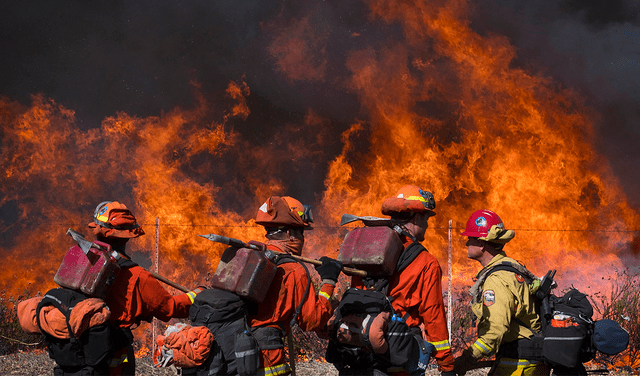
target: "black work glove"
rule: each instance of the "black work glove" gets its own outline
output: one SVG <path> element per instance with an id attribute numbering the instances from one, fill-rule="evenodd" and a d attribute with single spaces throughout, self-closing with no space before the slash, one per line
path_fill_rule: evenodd
<path id="1" fill-rule="evenodd" d="M 477 360 L 469 349 L 467 349 L 462 352 L 461 356 L 455 359 L 454 364 L 454 372 L 458 375 L 463 376 L 468 371 L 474 368 L 474 366 L 477 362 Z"/>
<path id="2" fill-rule="evenodd" d="M 315 266 L 315 268 L 322 280 L 330 280 L 335 284 L 341 271 L 343 267 L 342 263 L 334 259 L 328 257 L 324 256 L 319 259 L 323 264 Z"/>
<path id="3" fill-rule="evenodd" d="M 454 372 L 456 371 L 443 371 L 445 372 L 441 372 L 441 376 L 456 376 L 458 375 Z"/>

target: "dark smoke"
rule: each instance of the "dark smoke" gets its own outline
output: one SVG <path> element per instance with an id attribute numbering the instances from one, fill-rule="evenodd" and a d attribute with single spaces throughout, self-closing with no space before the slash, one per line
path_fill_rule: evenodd
<path id="1" fill-rule="evenodd" d="M 598 151 L 607 156 L 633 205 L 640 206 L 640 175 L 636 172 L 640 164 L 640 154 L 637 150 L 640 143 L 640 2 L 633 0 L 548 0 L 524 2 L 512 0 L 479 1 L 471 15 L 472 26 L 481 33 L 494 33 L 506 36 L 516 48 L 518 55 L 515 63 L 541 75 L 550 76 L 565 86 L 577 90 L 584 96 L 586 103 L 598 113 L 596 145 Z"/>
<path id="2" fill-rule="evenodd" d="M 76 1 L 55 1 L 1 2 L 0 7 L 0 94 L 28 105 L 31 94 L 42 93 L 75 112 L 81 127 L 97 127 L 103 119 L 120 111 L 142 117 L 157 115 L 176 107 L 190 107 L 195 100 L 190 82 L 197 82 L 203 95 L 214 103 L 221 98 L 228 82 L 244 79 L 251 89 L 249 118 L 237 129 L 249 143 L 259 144 L 280 134 L 279 142 L 284 144 L 293 124 L 301 124 L 311 111 L 320 118 L 330 120 L 325 126 L 333 137 L 323 143 L 322 161 L 330 161 L 340 149 L 339 134 L 362 113 L 356 98 L 344 83 L 349 73 L 345 65 L 345 56 L 350 51 L 368 46 L 375 48 L 380 41 L 403 36 L 398 26 L 383 24 L 370 18 L 367 3 L 354 0 L 293 2 L 287 1 L 113 1 L 96 2 Z M 637 144 L 640 140 L 640 7 L 636 0 L 548 0 L 538 1 L 495 0 L 475 2 L 470 13 L 471 25 L 479 34 L 494 33 L 506 36 L 516 48 L 518 55 L 514 63 L 536 74 L 554 77 L 560 84 L 582 93 L 586 102 L 597 113 L 598 150 L 607 156 L 632 203 L 640 207 L 640 180 L 636 171 L 640 161 Z M 273 57 L 278 54 L 280 38 L 302 30 L 317 38 L 310 41 L 315 50 L 300 52 L 300 72 L 283 74 Z M 291 194 L 310 200 L 323 189 L 324 163 L 297 165 L 283 161 L 283 174 L 315 168 L 315 174 L 303 183 L 292 183 Z M 316 128 L 307 132 L 298 131 L 297 137 L 315 137 Z M 217 176 L 212 172 L 214 180 L 227 179 L 228 166 L 213 171 L 225 171 L 225 175 Z M 5 205 L 2 214 L 12 209 Z"/>

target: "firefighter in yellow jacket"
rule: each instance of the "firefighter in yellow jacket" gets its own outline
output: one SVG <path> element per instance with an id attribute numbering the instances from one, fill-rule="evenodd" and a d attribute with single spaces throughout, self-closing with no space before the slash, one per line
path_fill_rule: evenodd
<path id="1" fill-rule="evenodd" d="M 528 376 L 549 375 L 550 369 L 542 362 L 523 358 L 522 349 L 531 336 L 541 328 L 540 316 L 536 312 L 533 294 L 539 285 L 539 280 L 514 259 L 507 257 L 502 247 L 515 236 L 514 230 L 506 230 L 502 221 L 495 213 L 489 210 L 478 210 L 472 214 L 466 225 L 466 230 L 460 235 L 467 236 L 468 258 L 478 261 L 483 267 L 477 275 L 477 280 L 470 290 L 472 298 L 472 310 L 478 320 L 477 329 L 478 339 L 464 351 L 461 356 L 455 360 L 455 372 L 459 375 L 464 375 L 481 358 L 496 354 L 496 362 L 488 374 L 497 376 L 514 375 L 524 375 Z M 512 270 L 492 270 L 506 263 L 521 273 L 516 273 Z"/>

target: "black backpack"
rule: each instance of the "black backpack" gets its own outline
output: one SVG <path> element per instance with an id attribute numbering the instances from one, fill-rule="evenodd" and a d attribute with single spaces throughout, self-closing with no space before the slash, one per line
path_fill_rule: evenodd
<path id="1" fill-rule="evenodd" d="M 199 292 L 190 308 L 189 317 L 192 326 L 206 326 L 214 336 L 214 340 L 209 357 L 201 366 L 189 368 L 182 368 L 182 375 L 207 375 L 211 374 L 230 375 L 244 373 L 245 364 L 238 365 L 244 359 L 236 359 L 236 337 L 242 334 L 246 334 L 247 329 L 246 316 L 249 309 L 249 303 L 236 294 L 225 290 L 213 288 Z M 255 349 L 252 364 L 257 368 L 255 362 L 260 360 Z"/>
<path id="2" fill-rule="evenodd" d="M 544 340 L 542 348 L 543 356 L 547 364 L 552 367 L 559 367 L 574 368 L 593 359 L 596 353 L 596 349 L 593 342 L 594 323 L 592 319 L 593 309 L 587 295 L 572 287 L 563 296 L 559 297 L 551 294 L 548 298 L 550 311 L 544 314 L 543 327 L 542 331 Z"/>
<path id="3" fill-rule="evenodd" d="M 270 327 L 262 327 L 250 328 L 247 323 L 247 315 L 256 311 L 258 303 L 245 299 L 233 292 L 215 288 L 211 288 L 203 291 L 196 296 L 190 310 L 189 318 L 192 326 L 206 326 L 214 336 L 214 340 L 210 354 L 206 361 L 198 367 L 182 368 L 182 375 L 206 376 L 211 375 L 233 375 L 237 374 L 241 376 L 254 375 L 259 368 L 260 356 L 260 350 L 282 348 L 283 344 L 281 339 L 284 335 L 284 330 Z M 299 262 L 286 254 L 274 254 L 270 255 L 277 266 L 289 262 Z M 291 325 L 295 322 L 309 293 L 311 280 L 309 276 L 302 303 L 296 309 Z M 304 269 L 310 275 L 305 265 L 300 262 Z"/>
<path id="4" fill-rule="evenodd" d="M 334 312 L 335 322 L 340 323 L 341 319 L 353 315 L 367 317 L 362 339 L 366 345 L 363 347 L 346 344 L 337 341 L 336 332 L 332 334 L 326 357 L 327 361 L 333 363 L 339 369 L 349 368 L 360 369 L 370 367 L 374 364 L 378 366 L 402 365 L 408 361 L 412 347 L 414 333 L 405 322 L 408 314 L 403 317 L 396 316 L 391 304 L 391 299 L 381 292 L 373 290 L 364 290 L 356 288 L 351 288 L 346 291 Z M 384 312 L 390 313 L 390 318 L 385 336 L 389 349 L 386 354 L 376 354 L 373 350 L 369 338 L 370 329 L 375 317 Z"/>
<path id="5" fill-rule="evenodd" d="M 43 335 L 43 339 L 48 349 L 50 357 L 55 360 L 57 364 L 65 374 L 109 375 L 107 360 L 114 350 L 114 337 L 115 329 L 109 322 L 90 327 L 78 338 L 75 337 L 69 323 L 71 310 L 80 302 L 90 297 L 83 293 L 66 288 L 55 288 L 46 293 L 36 309 L 36 319 Z M 70 338 L 66 339 L 61 339 L 48 334 L 41 328 L 40 313 L 43 308 L 50 305 L 54 306 L 65 316 Z"/>
<path id="6" fill-rule="evenodd" d="M 536 293 L 536 310 L 540 316 L 542 329 L 527 341 L 519 341 L 517 348 L 519 358 L 543 361 L 552 368 L 573 369 L 593 359 L 598 349 L 597 343 L 606 343 L 606 336 L 624 337 L 625 331 L 615 322 L 607 323 L 608 333 L 601 331 L 598 335 L 603 338 L 594 342 L 594 330 L 596 326 L 593 320 L 593 307 L 586 294 L 572 287 L 561 296 L 551 294 L 555 270 L 548 272 L 541 282 L 541 287 Z M 506 261 L 495 266 L 486 276 L 498 270 L 507 270 L 515 273 L 523 277 L 527 283 L 532 283 L 531 278 Z M 618 347 L 619 353 L 624 348 Z"/>
<path id="7" fill-rule="evenodd" d="M 419 328 L 409 328 L 406 323 L 407 313 L 404 318 L 396 316 L 391 303 L 393 298 L 388 296 L 389 282 L 388 277 L 371 277 L 362 279 L 368 290 L 353 288 L 346 291 L 334 312 L 335 322 L 339 322 L 341 318 L 351 315 L 370 315 L 363 339 L 366 345 L 365 347 L 351 345 L 339 342 L 336 337 L 336 331 L 332 332 L 325 357 L 328 362 L 333 363 L 338 370 L 351 369 L 355 370 L 371 368 L 387 368 L 392 365 L 401 366 L 409 360 L 414 339 L 423 347 L 423 342 Z M 368 336 L 370 327 L 374 317 L 383 312 L 387 312 L 391 314 L 385 339 L 390 347 L 386 354 L 376 354 L 371 347 Z M 418 242 L 414 242 L 405 249 L 397 261 L 395 272 L 398 273 L 405 269 L 421 252 L 427 250 Z M 427 351 L 425 347 L 422 351 Z"/>

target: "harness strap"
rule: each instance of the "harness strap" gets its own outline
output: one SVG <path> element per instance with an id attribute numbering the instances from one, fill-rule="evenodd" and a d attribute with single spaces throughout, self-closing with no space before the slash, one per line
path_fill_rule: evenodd
<path id="1" fill-rule="evenodd" d="M 277 256 L 276 265 L 281 265 L 286 263 L 295 262 L 300 264 L 304 269 L 306 273 L 307 277 L 307 282 L 303 296 L 302 300 L 296 309 L 294 313 L 291 321 L 289 326 L 294 326 L 301 311 L 303 305 L 306 301 L 308 297 L 310 289 L 311 283 L 311 277 L 309 272 L 306 266 L 303 262 L 299 260 L 294 258 L 288 254 L 282 254 Z"/>
<path id="2" fill-rule="evenodd" d="M 117 261 L 117 265 L 122 269 L 128 269 L 133 267 L 138 266 L 138 264 L 129 259 L 128 259 L 124 257 L 120 257 Z"/>
<path id="3" fill-rule="evenodd" d="M 409 245 L 401 254 L 396 264 L 396 272 L 401 272 L 413 262 L 413 260 L 422 252 L 427 250 L 421 243 L 415 241 Z"/>
<path id="4" fill-rule="evenodd" d="M 290 322 L 290 327 L 292 328 L 297 323 L 297 319 L 302 309 L 303 304 L 305 303 L 308 297 L 310 289 L 311 283 L 311 277 L 309 272 L 306 266 L 303 262 L 299 260 L 294 258 L 287 254 L 278 255 L 278 257 L 276 260 L 276 265 L 279 265 L 290 262 L 296 262 L 300 264 L 304 269 L 306 273 L 307 277 L 307 283 L 305 289 L 302 300 L 296 309 Z M 291 368 L 292 375 L 296 376 L 295 362 L 293 340 L 291 329 L 288 336 L 288 340 L 289 360 Z"/>
<path id="5" fill-rule="evenodd" d="M 70 308 L 63 304 L 62 301 L 55 296 L 51 292 L 56 290 L 52 290 L 44 296 L 42 300 L 38 305 L 36 309 L 36 318 L 37 324 L 44 336 L 46 332 L 41 328 L 40 314 L 41 310 L 46 306 L 52 305 L 62 313 L 65 317 L 65 319 L 71 341 L 76 341 L 76 338 L 70 325 L 70 311 L 73 307 Z"/>

